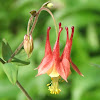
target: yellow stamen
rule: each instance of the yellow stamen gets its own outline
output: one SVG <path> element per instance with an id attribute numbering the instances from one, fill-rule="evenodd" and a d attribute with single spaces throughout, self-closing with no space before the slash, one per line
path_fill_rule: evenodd
<path id="1" fill-rule="evenodd" d="M 47 86 L 50 86 L 51 84 L 52 83 L 48 83 Z"/>
<path id="2" fill-rule="evenodd" d="M 52 78 L 52 82 L 51 86 L 47 87 L 50 88 L 47 90 L 49 90 L 51 94 L 59 94 L 61 90 L 60 91 L 58 83 L 59 77 L 58 75 L 58 77 L 54 77 Z"/>

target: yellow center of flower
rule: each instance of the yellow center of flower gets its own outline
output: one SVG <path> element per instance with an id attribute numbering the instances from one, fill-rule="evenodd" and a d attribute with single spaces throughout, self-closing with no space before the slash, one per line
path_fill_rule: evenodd
<path id="1" fill-rule="evenodd" d="M 49 90 L 51 94 L 59 94 L 61 90 L 60 91 L 58 83 L 59 77 L 60 76 L 56 77 L 53 77 L 51 78 L 52 82 L 51 82 L 51 86 L 49 86 L 49 89 L 47 90 Z M 50 85 L 50 84 L 47 84 L 47 86 Z"/>
<path id="2" fill-rule="evenodd" d="M 58 77 L 59 75 L 57 71 L 56 72 L 55 64 L 53 64 L 53 66 L 48 70 L 47 74 L 51 77 Z"/>

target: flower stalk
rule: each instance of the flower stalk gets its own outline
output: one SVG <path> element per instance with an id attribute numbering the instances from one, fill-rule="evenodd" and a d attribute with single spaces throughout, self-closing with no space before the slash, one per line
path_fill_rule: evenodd
<path id="1" fill-rule="evenodd" d="M 31 35 L 33 31 L 37 22 L 38 18 L 39 15 L 42 10 L 43 12 L 43 10 L 48 12 L 51 16 L 54 22 L 55 27 L 56 31 L 56 36 L 58 36 L 57 27 L 56 21 L 52 13 L 48 8 L 43 7 L 42 6 L 36 14 L 34 22 L 32 27 L 30 31 L 30 33 Z M 31 17 L 30 18 L 31 20 Z"/>
<path id="2" fill-rule="evenodd" d="M 16 83 L 16 84 L 19 88 L 26 96 L 28 100 L 32 100 L 32 99 L 27 92 L 22 86 L 19 82 L 18 79 Z"/>

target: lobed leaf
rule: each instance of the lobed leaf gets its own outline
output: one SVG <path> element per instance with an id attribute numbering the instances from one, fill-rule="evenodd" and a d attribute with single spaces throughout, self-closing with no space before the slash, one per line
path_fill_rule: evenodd
<path id="1" fill-rule="evenodd" d="M 2 56 L 5 61 L 8 61 L 12 54 L 12 52 L 11 48 L 8 43 L 4 38 L 2 41 Z"/>
<path id="2" fill-rule="evenodd" d="M 6 63 L 2 65 L 4 66 L 3 67 L 4 71 L 6 74 L 9 80 L 12 84 L 15 84 L 17 79 L 18 71 L 17 66 L 14 64 L 10 63 Z"/>

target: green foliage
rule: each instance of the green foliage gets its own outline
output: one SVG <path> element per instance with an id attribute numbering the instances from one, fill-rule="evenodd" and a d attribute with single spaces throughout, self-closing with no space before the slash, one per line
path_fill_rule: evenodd
<path id="1" fill-rule="evenodd" d="M 75 27 L 75 33 L 74 35 L 72 48 L 71 57 L 73 61 L 84 75 L 84 78 L 80 76 L 71 68 L 72 73 L 69 77 L 68 79 L 69 83 L 63 82 L 64 83 L 59 83 L 59 85 L 62 91 L 59 95 L 51 95 L 47 89 L 46 84 L 51 82 L 50 77 L 45 74 L 38 77 L 34 77 L 37 73 L 37 71 L 34 71 L 34 68 L 38 67 L 44 55 L 45 45 L 46 35 L 46 31 L 48 26 L 51 26 L 50 35 L 50 42 L 52 47 L 53 47 L 56 39 L 56 35 L 53 21 L 49 14 L 46 13 L 48 12 L 43 11 L 40 15 L 34 31 L 33 34 L 34 44 L 34 48 L 33 53 L 30 59 L 31 63 L 30 65 L 28 61 L 27 61 L 27 57 L 23 56 L 23 58 L 18 54 L 10 65 L 15 67 L 15 60 L 18 65 L 24 65 L 26 64 L 30 66 L 19 67 L 19 75 L 20 77 L 18 78 L 29 93 L 32 96 L 33 100 L 86 100 L 90 100 L 92 99 L 99 100 L 100 96 L 100 67 L 99 69 L 100 63 L 100 0 L 50 0 L 54 2 L 54 8 L 50 10 L 52 11 L 56 20 L 57 24 L 60 22 L 62 23 L 63 30 L 61 34 L 60 41 L 60 53 L 62 53 L 65 45 L 66 39 L 66 33 L 64 27 L 67 26 L 69 27 L 69 32 L 71 32 L 71 26 L 74 25 Z M 33 10 L 37 11 L 44 2 L 47 2 L 47 0 L 12 0 L 4 2 L 4 0 L 0 0 L 0 9 L 2 9 L 0 12 L 0 46 L 1 44 L 1 39 L 6 38 L 11 46 L 13 51 L 15 50 L 22 41 L 27 31 L 26 32 L 28 20 L 30 16 L 29 12 Z M 16 89 L 15 87 L 11 86 L 3 71 L 1 66 L 6 67 L 1 64 L 0 65 L 0 100 L 26 100 L 26 99 L 23 93 Z M 8 58 L 2 58 L 7 61 L 8 60 L 11 55 L 10 53 L 8 57 Z M 1 46 L 0 48 L 0 54 L 1 52 Z M 19 59 L 19 61 L 17 60 L 15 59 Z M 23 63 L 24 61 L 25 59 L 25 63 Z M 6 91 L 8 90 L 9 92 Z"/>
<path id="2" fill-rule="evenodd" d="M 12 51 L 8 43 L 5 39 L 3 39 L 2 44 L 2 56 L 3 58 L 6 62 L 3 63 L 5 64 L 2 64 L 4 72 L 5 72 L 9 80 L 12 84 L 16 84 L 17 79 L 18 75 L 18 66 L 23 66 L 31 64 L 30 63 L 28 59 L 27 55 L 24 50 L 25 49 L 20 50 L 20 52 L 13 58 L 12 62 L 6 63 L 9 59 L 11 57 L 12 53 Z M 0 60 L 2 60 L 1 57 Z"/>
<path id="3" fill-rule="evenodd" d="M 10 63 L 5 63 L 7 64 L 3 64 L 3 67 L 4 71 L 6 74 L 8 78 L 12 84 L 15 84 L 17 80 L 18 70 L 17 71 L 18 68 L 19 67 L 14 64 Z"/>
<path id="4" fill-rule="evenodd" d="M 30 64 L 30 62 L 26 53 L 24 49 L 21 49 L 23 50 L 19 50 L 21 51 L 16 55 L 15 56 L 12 60 L 12 64 L 13 63 L 19 66 L 25 66 Z"/>
<path id="5" fill-rule="evenodd" d="M 5 39 L 3 39 L 2 44 L 2 56 L 5 61 L 8 61 L 11 56 L 12 52 L 12 51 L 8 43 Z"/>

